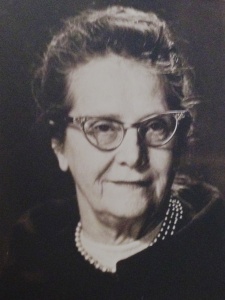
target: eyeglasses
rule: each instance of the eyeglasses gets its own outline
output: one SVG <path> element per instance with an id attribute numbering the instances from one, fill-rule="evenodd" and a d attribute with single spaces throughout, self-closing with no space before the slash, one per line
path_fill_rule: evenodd
<path id="1" fill-rule="evenodd" d="M 157 115 L 152 115 L 146 118 L 139 122 L 132 124 L 127 124 L 120 122 L 120 121 L 105 117 L 80 117 L 76 118 L 68 116 L 66 120 L 67 124 L 71 124 L 75 125 L 78 129 L 82 130 L 86 138 L 92 145 L 100 150 L 105 151 L 110 151 L 118 148 L 121 144 L 124 138 L 126 133 L 129 128 L 136 128 L 139 135 L 142 141 L 144 141 L 147 146 L 155 147 L 159 147 L 166 144 L 171 140 L 175 133 L 178 127 L 180 121 L 190 114 L 185 110 L 175 110 L 173 111 L 169 111 L 165 113 Z"/>

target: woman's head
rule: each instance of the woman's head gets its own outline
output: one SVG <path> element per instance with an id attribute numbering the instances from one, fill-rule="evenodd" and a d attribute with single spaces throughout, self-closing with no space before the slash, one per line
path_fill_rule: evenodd
<path id="1" fill-rule="evenodd" d="M 61 32 L 54 37 L 48 48 L 36 78 L 36 96 L 48 125 L 51 129 L 52 145 L 58 159 L 60 167 L 63 171 L 70 169 L 75 182 L 82 222 L 91 223 L 100 218 L 102 222 L 111 222 L 116 219 L 137 220 L 157 214 L 172 182 L 176 157 L 175 153 L 184 143 L 190 119 L 182 117 L 186 114 L 170 112 L 175 110 L 181 111 L 187 106 L 191 91 L 187 68 L 178 54 L 165 23 L 152 13 L 145 13 L 128 8 L 113 7 L 100 11 L 89 11 L 67 21 Z"/>
<path id="2" fill-rule="evenodd" d="M 46 51 L 41 66 L 38 70 L 34 82 L 34 93 L 37 101 L 42 112 L 42 116 L 49 126 L 51 136 L 58 139 L 61 144 L 64 139 L 65 129 L 67 125 L 64 121 L 64 118 L 71 109 L 71 104 L 69 90 L 69 79 L 71 74 L 81 65 L 83 65 L 95 58 L 107 56 L 111 53 L 144 64 L 156 72 L 162 74 L 168 89 L 167 101 L 170 109 L 181 109 L 187 107 L 189 103 L 188 99 L 193 97 L 191 83 L 189 79 L 190 71 L 177 51 L 167 26 L 164 21 L 160 20 L 154 13 L 146 13 L 129 8 L 119 7 L 115 6 L 99 11 L 87 11 L 78 16 L 68 19 L 60 32 L 54 36 Z"/>

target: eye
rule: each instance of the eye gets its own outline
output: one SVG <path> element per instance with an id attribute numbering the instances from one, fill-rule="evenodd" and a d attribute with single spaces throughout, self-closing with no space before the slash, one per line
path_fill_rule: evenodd
<path id="1" fill-rule="evenodd" d="M 107 132 L 109 129 L 110 131 L 110 126 L 109 126 L 106 124 L 102 124 L 98 126 L 98 130 L 100 131 Z"/>
<path id="2" fill-rule="evenodd" d="M 171 116 L 167 116 L 163 115 L 165 116 L 159 116 L 153 119 L 149 120 L 146 121 L 143 125 L 144 125 L 142 131 L 144 133 L 149 144 L 155 145 L 159 144 L 169 138 L 175 129 L 176 123 L 175 119 Z"/>
<path id="3" fill-rule="evenodd" d="M 86 136 L 91 143 L 98 146 L 104 148 L 102 149 L 107 149 L 112 146 L 112 143 L 116 143 L 116 142 L 121 140 L 121 138 L 123 131 L 122 127 L 120 123 L 112 120 L 98 120 L 94 119 L 96 120 L 90 120 L 86 123 L 84 128 Z"/>
<path id="4" fill-rule="evenodd" d="M 118 122 L 111 120 L 91 120 L 85 124 L 85 130 L 86 134 L 90 135 L 101 136 L 111 136 L 115 134 L 120 131 L 121 131 L 121 126 Z"/>
<path id="5" fill-rule="evenodd" d="M 104 120 L 102 121 L 98 121 L 91 124 L 89 124 L 89 134 L 91 130 L 92 131 L 96 133 L 106 133 L 113 132 L 117 130 L 118 126 L 115 122 L 111 121 Z"/>
<path id="6" fill-rule="evenodd" d="M 148 127 L 148 130 L 151 130 L 155 132 L 159 132 L 168 131 L 169 127 L 169 124 L 163 119 L 157 119 L 150 121 L 147 127 Z"/>

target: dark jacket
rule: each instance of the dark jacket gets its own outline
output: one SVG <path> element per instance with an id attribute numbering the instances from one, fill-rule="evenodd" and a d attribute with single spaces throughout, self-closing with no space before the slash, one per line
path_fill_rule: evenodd
<path id="1" fill-rule="evenodd" d="M 224 202 L 214 189 L 204 184 L 185 185 L 179 184 L 173 189 L 182 202 L 184 209 L 184 217 L 175 235 L 163 241 L 159 241 L 153 246 L 117 264 L 117 274 L 102 273 L 87 262 L 83 258 L 77 251 L 74 242 L 74 230 L 79 219 L 79 215 L 74 201 L 64 200 L 51 201 L 31 210 L 19 221 L 14 230 L 8 264 L 3 274 L 1 285 L 1 299 L 49 299 L 75 299 L 79 300 L 86 299 L 112 300 L 177 299 L 203 300 L 210 299 L 216 300 L 225 299 L 225 207 Z"/>

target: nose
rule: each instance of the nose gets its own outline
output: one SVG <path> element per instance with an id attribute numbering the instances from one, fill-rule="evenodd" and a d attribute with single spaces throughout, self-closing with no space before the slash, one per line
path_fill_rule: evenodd
<path id="1" fill-rule="evenodd" d="M 149 160 L 148 157 L 148 152 L 145 146 L 139 140 L 139 138 L 138 133 L 136 128 L 132 128 L 128 129 L 125 135 L 124 139 L 121 144 L 117 150 L 116 157 L 116 161 L 121 165 L 125 165 L 131 168 L 141 169 L 145 169 L 148 165 Z"/>

